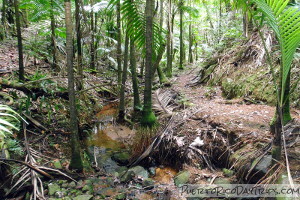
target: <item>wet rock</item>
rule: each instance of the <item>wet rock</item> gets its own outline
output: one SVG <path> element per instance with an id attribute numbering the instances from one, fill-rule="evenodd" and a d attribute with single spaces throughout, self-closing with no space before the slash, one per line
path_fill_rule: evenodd
<path id="1" fill-rule="evenodd" d="M 48 194 L 49 196 L 53 196 L 55 193 L 56 192 L 61 190 L 60 186 L 59 185 L 54 183 L 50 183 L 48 186 Z"/>
<path id="2" fill-rule="evenodd" d="M 219 177 L 215 179 L 214 184 L 218 184 L 216 185 L 223 184 L 231 184 L 231 183 L 230 179 L 226 178 L 221 178 Z"/>
<path id="3" fill-rule="evenodd" d="M 121 164 L 122 165 L 127 165 L 129 163 L 130 155 L 128 152 L 120 152 L 113 154 L 112 159 L 117 162 Z"/>
<path id="4" fill-rule="evenodd" d="M 120 166 L 122 167 L 118 167 L 116 170 L 116 171 L 118 174 L 118 176 L 120 176 L 124 174 L 127 170 L 128 168 L 124 166 Z"/>
<path id="5" fill-rule="evenodd" d="M 272 157 L 271 155 L 268 155 L 264 156 L 256 166 L 254 169 L 255 171 L 259 171 L 265 174 L 266 174 L 269 168 L 272 164 Z M 258 162 L 258 158 L 251 164 L 253 165 L 257 163 Z"/>
<path id="6" fill-rule="evenodd" d="M 75 188 L 76 187 L 76 183 L 73 181 L 71 182 L 67 185 L 71 188 Z"/>
<path id="7" fill-rule="evenodd" d="M 89 191 L 91 187 L 88 185 L 84 185 L 82 189 L 83 192 Z"/>
<path id="8" fill-rule="evenodd" d="M 73 200 L 89 200 L 93 198 L 93 195 L 81 195 L 74 197 Z"/>
<path id="9" fill-rule="evenodd" d="M 132 171 L 133 172 L 135 176 L 144 178 L 145 179 L 149 178 L 149 172 L 141 166 L 136 166 L 134 167 L 129 169 L 128 172 Z"/>
<path id="10" fill-rule="evenodd" d="M 156 172 L 156 168 L 154 167 L 150 167 L 149 170 L 151 176 L 155 176 Z"/>
<path id="11" fill-rule="evenodd" d="M 154 185 L 155 181 L 153 179 L 149 178 L 148 178 L 144 180 L 142 184 L 142 185 L 148 189 L 152 189 Z"/>
<path id="12" fill-rule="evenodd" d="M 189 171 L 182 171 L 180 172 L 175 176 L 174 181 L 175 185 L 178 186 L 181 184 L 186 184 L 188 181 L 191 175 Z"/>
<path id="13" fill-rule="evenodd" d="M 222 170 L 224 174 L 226 177 L 229 177 L 233 176 L 234 172 L 234 171 L 229 169 L 223 168 Z"/>
<path id="14" fill-rule="evenodd" d="M 122 174 L 120 181 L 123 182 L 127 182 L 131 180 L 135 175 L 136 174 L 132 171 L 127 171 L 123 176 Z"/>
<path id="15" fill-rule="evenodd" d="M 100 166 L 104 169 L 106 173 L 111 174 L 113 174 L 119 166 L 118 165 L 118 164 L 109 157 L 105 159 L 101 159 L 101 160 L 102 161 L 98 162 L 99 166 Z"/>

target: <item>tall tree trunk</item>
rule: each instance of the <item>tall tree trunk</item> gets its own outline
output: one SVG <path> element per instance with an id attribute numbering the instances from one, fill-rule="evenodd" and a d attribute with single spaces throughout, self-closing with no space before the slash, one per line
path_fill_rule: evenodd
<path id="1" fill-rule="evenodd" d="M 117 11 L 117 60 L 118 76 L 118 84 L 120 88 L 122 77 L 122 62 L 121 57 L 122 57 L 121 40 L 121 16 L 120 12 L 121 7 L 120 2 L 119 0 L 117 3 L 116 9 L 117 9 L 116 13 Z"/>
<path id="2" fill-rule="evenodd" d="M 90 50 L 91 56 L 90 67 L 91 69 L 95 69 L 95 36 L 94 27 L 95 29 L 94 24 L 94 14 L 93 7 L 90 14 L 91 22 L 90 26 L 91 28 L 91 39 Z M 94 4 L 94 1 L 92 0 L 91 1 L 91 6 L 95 5 Z"/>
<path id="3" fill-rule="evenodd" d="M 144 74 L 145 64 L 145 58 L 142 58 L 142 60 L 140 72 L 140 77 L 142 78 Z"/>
<path id="4" fill-rule="evenodd" d="M 158 55 L 157 55 L 155 63 L 153 64 L 152 79 L 153 81 L 154 79 L 154 77 L 156 70 L 158 73 L 159 80 L 161 84 L 165 84 L 165 83 L 169 82 L 164 73 L 159 64 L 162 58 L 165 51 L 166 44 L 162 44 L 159 49 L 158 51 Z"/>
<path id="5" fill-rule="evenodd" d="M 130 67 L 132 78 L 132 83 L 134 99 L 134 106 L 133 104 L 134 111 L 135 113 L 140 111 L 141 110 L 141 106 L 139 94 L 138 82 L 136 68 L 136 57 L 134 41 L 132 38 L 130 41 Z"/>
<path id="6" fill-rule="evenodd" d="M 24 75 L 24 71 L 23 54 L 22 36 L 21 32 L 20 17 L 19 8 L 19 4 L 18 0 L 14 0 L 15 13 L 16 19 L 17 36 L 18 40 L 18 45 L 19 63 L 19 77 L 20 81 L 24 81 L 25 80 Z"/>
<path id="7" fill-rule="evenodd" d="M 70 129 L 72 134 L 71 135 L 71 144 L 72 154 L 71 158 L 70 167 L 71 169 L 75 169 L 79 171 L 83 171 L 83 165 L 81 157 L 80 148 L 78 126 L 77 114 L 75 96 L 74 82 L 73 59 L 73 32 L 72 21 L 71 4 L 70 0 L 65 0 L 65 12 L 66 34 L 66 47 L 67 59 L 68 81 L 69 104 L 70 108 Z"/>
<path id="8" fill-rule="evenodd" d="M 184 4 L 183 0 L 180 0 L 179 8 L 180 16 L 180 37 L 179 35 L 180 43 L 180 56 L 179 69 L 183 69 L 184 55 L 184 51 L 183 36 L 183 10 L 182 8 Z"/>
<path id="9" fill-rule="evenodd" d="M 127 77 L 128 59 L 128 54 L 129 38 L 128 33 L 126 33 L 125 40 L 125 44 L 124 61 L 123 70 L 122 79 L 122 83 L 120 91 L 120 98 L 119 111 L 118 120 L 119 122 L 123 122 L 125 119 L 125 95 L 126 81 Z"/>
<path id="10" fill-rule="evenodd" d="M 8 18 L 6 18 L 8 23 L 10 24 L 14 24 L 14 17 L 13 8 L 14 0 L 6 0 L 7 2 L 6 13 L 6 17 Z"/>
<path id="11" fill-rule="evenodd" d="M 190 21 L 189 28 L 189 63 L 193 63 L 193 58 L 192 51 L 193 41 L 192 26 L 192 25 Z"/>
<path id="12" fill-rule="evenodd" d="M 154 4 L 154 0 L 146 0 L 145 14 L 146 22 L 146 30 L 145 34 L 146 40 L 146 47 L 145 74 L 145 79 L 144 100 L 144 104 L 142 116 L 141 123 L 144 126 L 152 127 L 157 121 L 155 116 L 152 110 L 152 58 L 153 36 L 153 16 Z"/>
<path id="13" fill-rule="evenodd" d="M 77 89 L 79 90 L 83 89 L 83 74 L 82 57 L 82 50 L 81 37 L 82 39 L 81 26 L 80 9 L 80 0 L 75 0 L 75 11 L 76 29 L 77 53 L 77 70 L 79 78 L 78 77 L 77 84 Z"/>
<path id="14" fill-rule="evenodd" d="M 3 40 L 6 36 L 6 4 L 7 4 L 6 0 L 3 0 L 2 3 L 2 11 L 1 9 L 2 14 L 1 19 L 2 27 L 0 27 L 1 28 L 0 35 L 0 40 Z"/>
<path id="15" fill-rule="evenodd" d="M 2 17 L 1 15 L 2 19 L 1 19 L 3 27 L 5 27 L 6 17 L 6 4 L 7 4 L 6 0 L 3 0 L 2 3 L 2 12 L 1 10 L 2 14 Z"/>
<path id="16" fill-rule="evenodd" d="M 164 10 L 163 4 L 164 0 L 160 0 L 160 26 L 162 30 L 163 28 L 163 20 L 164 22 L 163 18 L 164 20 L 164 15 L 163 8 Z"/>
<path id="17" fill-rule="evenodd" d="M 248 37 L 248 31 L 249 33 L 248 29 L 249 25 L 248 27 L 249 20 L 248 22 L 248 16 L 247 11 L 244 11 L 243 16 L 243 33 L 245 37 Z"/>
<path id="18" fill-rule="evenodd" d="M 50 13 L 51 29 L 51 40 L 52 52 L 53 60 L 52 67 L 54 70 L 58 70 L 57 59 L 57 47 L 56 43 L 55 26 L 54 9 L 54 4 L 53 0 L 50 1 L 51 7 Z"/>
<path id="19" fill-rule="evenodd" d="M 172 0 L 169 0 L 168 14 L 167 21 L 167 53 L 167 59 L 166 76 L 168 77 L 172 77 L 172 45 L 172 33 L 171 22 L 172 4 Z"/>

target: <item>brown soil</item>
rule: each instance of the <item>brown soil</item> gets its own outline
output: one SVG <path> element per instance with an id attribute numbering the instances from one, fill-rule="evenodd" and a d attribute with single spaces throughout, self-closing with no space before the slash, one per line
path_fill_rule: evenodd
<path id="1" fill-rule="evenodd" d="M 219 125 L 222 125 L 226 130 L 241 134 L 245 134 L 260 135 L 266 137 L 270 137 L 269 124 L 274 115 L 275 109 L 274 107 L 266 105 L 248 103 L 246 99 L 236 99 L 228 100 L 222 97 L 222 90 L 218 87 L 211 88 L 203 85 L 195 87 L 189 87 L 185 86 L 195 77 L 195 69 L 192 70 L 188 70 L 175 79 L 173 87 L 176 91 L 180 92 L 189 102 L 194 107 L 201 110 L 192 118 L 195 119 L 204 119 L 208 122 Z M 296 119 L 300 120 L 299 111 L 292 109 L 292 116 Z"/>

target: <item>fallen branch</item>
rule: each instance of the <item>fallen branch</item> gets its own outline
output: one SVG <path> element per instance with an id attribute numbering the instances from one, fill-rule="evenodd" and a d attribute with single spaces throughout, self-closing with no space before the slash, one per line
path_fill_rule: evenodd
<path id="1" fill-rule="evenodd" d="M 46 172 L 40 169 L 39 168 L 32 165 L 23 161 L 12 159 L 0 158 L 0 161 L 14 162 L 17 163 L 24 165 L 32 170 L 33 170 L 44 176 L 45 176 L 51 179 L 53 179 L 55 178 Z"/>

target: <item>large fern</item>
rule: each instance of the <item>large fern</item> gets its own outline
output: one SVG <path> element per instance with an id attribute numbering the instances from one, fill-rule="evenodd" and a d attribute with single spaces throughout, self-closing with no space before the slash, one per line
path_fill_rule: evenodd
<path id="1" fill-rule="evenodd" d="M 287 86 L 289 80 L 288 78 L 291 68 L 291 66 L 296 50 L 300 43 L 300 12 L 297 8 L 291 7 L 287 7 L 289 3 L 289 0 L 252 0 L 258 7 L 258 8 L 264 15 L 266 20 L 271 27 L 274 31 L 278 40 L 280 46 L 281 56 L 281 81 L 279 99 L 279 103 L 281 107 L 284 105 L 286 97 L 285 94 L 285 89 Z"/>

